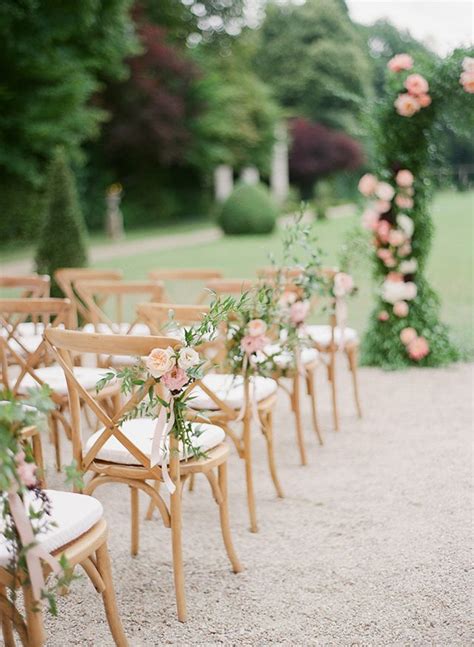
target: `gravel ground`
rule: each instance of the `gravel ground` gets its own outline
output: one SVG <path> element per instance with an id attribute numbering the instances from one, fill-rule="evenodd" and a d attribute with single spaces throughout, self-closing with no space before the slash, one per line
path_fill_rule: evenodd
<path id="1" fill-rule="evenodd" d="M 404 373 L 362 369 L 360 374 L 365 415 L 362 421 L 355 419 L 346 370 L 341 370 L 342 431 L 333 433 L 325 374 L 318 375 L 321 423 L 325 431 L 325 446 L 320 449 L 309 426 L 306 431 L 310 462 L 306 468 L 298 465 L 292 422 L 285 399 L 275 416 L 279 473 L 287 498 L 276 501 L 267 471 L 262 437 L 255 432 L 256 482 L 260 533 L 249 533 L 244 493 L 243 467 L 233 452 L 230 462 L 230 503 L 234 542 L 246 570 L 237 576 L 230 572 L 220 537 L 217 511 L 205 479 L 197 480 L 195 493 L 186 493 L 184 507 L 184 551 L 189 622 L 182 624 L 176 620 L 170 553 L 170 534 L 157 519 L 142 523 L 140 555 L 133 559 L 129 553 L 129 506 L 126 486 L 107 486 L 98 490 L 111 529 L 110 546 L 115 583 L 124 627 L 132 647 L 166 645 L 324 646 L 415 645 L 447 647 L 473 644 L 468 610 L 472 586 L 469 570 L 470 526 L 469 506 L 470 472 L 469 451 L 472 422 L 472 366 L 460 365 L 444 370 L 411 370 Z M 100 598 L 85 577 L 74 583 L 70 594 L 59 600 L 59 618 L 46 621 L 50 647 L 112 645 Z"/>

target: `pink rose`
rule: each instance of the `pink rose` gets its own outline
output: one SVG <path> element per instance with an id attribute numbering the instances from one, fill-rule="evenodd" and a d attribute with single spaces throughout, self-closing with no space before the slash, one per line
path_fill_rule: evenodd
<path id="1" fill-rule="evenodd" d="M 382 261 L 387 268 L 395 267 L 396 263 L 396 262 L 391 251 L 388 249 L 384 248 L 377 250 L 377 255 Z"/>
<path id="2" fill-rule="evenodd" d="M 171 391 L 179 391 L 189 382 L 189 378 L 187 374 L 182 368 L 175 366 L 168 372 L 163 375 L 162 379 L 162 383 Z"/>
<path id="3" fill-rule="evenodd" d="M 415 329 L 411 327 L 405 327 L 400 333 L 400 338 L 403 344 L 406 345 L 410 344 L 417 336 L 417 333 Z"/>
<path id="4" fill-rule="evenodd" d="M 429 91 L 429 85 L 425 78 L 419 74 L 411 74 L 406 78 L 404 85 L 410 94 L 415 96 L 425 94 Z"/>
<path id="5" fill-rule="evenodd" d="M 411 187 L 413 183 L 414 179 L 413 173 L 406 169 L 402 169 L 398 171 L 395 179 L 398 186 L 405 188 Z"/>
<path id="6" fill-rule="evenodd" d="M 306 317 L 309 313 L 310 307 L 309 301 L 297 301 L 291 305 L 290 310 L 290 317 L 292 324 L 297 325 L 303 323 Z"/>
<path id="7" fill-rule="evenodd" d="M 404 301 L 399 301 L 394 304 L 393 309 L 394 314 L 398 317 L 403 318 L 407 316 L 409 311 L 409 307 L 407 303 Z"/>
<path id="8" fill-rule="evenodd" d="M 264 334 L 267 330 L 267 326 L 265 322 L 261 319 L 254 319 L 250 321 L 247 326 L 248 334 L 252 337 L 258 337 Z"/>
<path id="9" fill-rule="evenodd" d="M 25 487 L 34 487 L 37 481 L 36 474 L 37 469 L 38 469 L 36 464 L 31 462 L 25 462 L 25 453 L 21 451 L 16 454 L 15 459 L 17 466 L 17 474 L 20 481 Z"/>
<path id="10" fill-rule="evenodd" d="M 372 209 L 367 209 L 362 215 L 362 227 L 368 230 L 373 230 L 376 228 L 379 218 L 378 212 Z"/>
<path id="11" fill-rule="evenodd" d="M 395 193 L 394 189 L 389 183 L 385 182 L 379 182 L 375 191 L 376 195 L 380 200 L 389 202 L 391 201 Z"/>
<path id="12" fill-rule="evenodd" d="M 389 237 L 389 241 L 390 245 L 397 247 L 402 245 L 405 241 L 405 235 L 402 231 L 393 229 L 390 232 Z"/>
<path id="13" fill-rule="evenodd" d="M 407 349 L 410 358 L 416 361 L 420 360 L 429 354 L 429 346 L 427 341 L 424 337 L 420 336 L 414 339 L 408 344 Z"/>
<path id="14" fill-rule="evenodd" d="M 361 194 L 367 197 L 373 195 L 378 184 L 378 180 L 373 174 L 367 173 L 361 177 L 358 184 L 358 188 Z"/>
<path id="15" fill-rule="evenodd" d="M 388 242 L 390 231 L 391 228 L 389 223 L 385 220 L 380 220 L 378 223 L 376 230 L 377 235 L 381 242 L 385 243 Z"/>
<path id="16" fill-rule="evenodd" d="M 399 272 L 392 271 L 387 274 L 386 279 L 387 281 L 402 282 L 403 280 L 403 273 Z"/>
<path id="17" fill-rule="evenodd" d="M 401 53 L 403 54 L 398 54 L 388 61 L 387 67 L 393 72 L 398 72 L 404 70 L 408 70 L 412 68 L 413 64 L 413 58 L 409 55 L 405 53 Z"/>
<path id="18" fill-rule="evenodd" d="M 341 297 L 347 295 L 351 293 L 354 287 L 354 282 L 352 276 L 346 273 L 342 272 L 338 272 L 334 277 L 334 293 L 336 297 Z"/>
<path id="19" fill-rule="evenodd" d="M 407 93 L 403 93 L 398 95 L 397 99 L 395 100 L 394 105 L 398 113 L 402 116 L 407 117 L 411 117 L 421 109 L 421 107 L 417 99 L 413 96 Z"/>
<path id="20" fill-rule="evenodd" d="M 257 337 L 247 335 L 242 338 L 240 345 L 242 350 L 248 355 L 255 353 L 264 349 L 271 341 L 264 335 Z"/>
<path id="21" fill-rule="evenodd" d="M 383 214 L 387 212 L 391 209 L 391 205 L 389 201 L 383 200 L 379 200 L 374 205 L 375 209 L 379 214 Z"/>
<path id="22" fill-rule="evenodd" d="M 398 207 L 401 208 L 405 209 L 409 209 L 413 207 L 414 203 L 412 198 L 404 195 L 398 194 L 395 198 L 395 202 Z"/>
<path id="23" fill-rule="evenodd" d="M 474 93 L 474 72 L 470 71 L 466 71 L 461 74 L 460 78 L 460 82 L 462 85 L 464 90 L 469 93 Z"/>
<path id="24" fill-rule="evenodd" d="M 410 244 L 408 243 L 404 243 L 398 250 L 398 256 L 402 257 L 402 258 L 407 256 L 411 253 L 412 249 Z"/>
<path id="25" fill-rule="evenodd" d="M 431 96 L 428 94 L 421 94 L 417 96 L 417 99 L 421 107 L 421 108 L 425 108 L 431 105 L 432 101 Z"/>
<path id="26" fill-rule="evenodd" d="M 385 322 L 389 319 L 389 315 L 387 311 L 383 310 L 378 313 L 378 317 L 379 321 L 384 322 Z"/>

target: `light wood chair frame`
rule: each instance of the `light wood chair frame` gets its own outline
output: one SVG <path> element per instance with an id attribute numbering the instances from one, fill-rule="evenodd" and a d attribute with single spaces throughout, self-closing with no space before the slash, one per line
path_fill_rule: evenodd
<path id="1" fill-rule="evenodd" d="M 192 473 L 202 473 L 206 476 L 219 509 L 221 529 L 225 548 L 234 573 L 240 572 L 242 568 L 235 552 L 230 533 L 227 496 L 227 461 L 229 449 L 225 442 L 208 451 L 205 459 L 179 460 L 178 440 L 170 433 L 170 448 L 169 475 L 176 488 L 170 499 L 169 508 L 157 488 L 150 485 L 147 481 L 164 482 L 160 465 L 151 467 L 149 458 L 121 432 L 120 426 L 123 416 L 140 402 L 155 383 L 151 378 L 112 414 L 104 410 L 93 396 L 81 387 L 72 373 L 73 353 L 93 353 L 102 352 L 133 356 L 146 356 L 155 348 L 179 347 L 180 342 L 167 337 L 90 334 L 82 332 L 48 329 L 45 335 L 65 373 L 68 384 L 74 457 L 81 471 L 93 473 L 83 492 L 93 494 L 97 487 L 110 483 L 120 483 L 129 486 L 131 495 L 131 554 L 136 555 L 139 549 L 139 491 L 146 493 L 159 510 L 164 526 L 171 529 L 174 578 L 178 618 L 183 623 L 187 616 L 186 607 L 182 545 L 182 522 L 181 503 L 183 484 Z M 82 437 L 81 402 L 92 410 L 103 425 L 103 432 L 90 449 L 84 455 Z M 100 460 L 97 455 L 104 443 L 113 435 L 138 461 L 139 465 L 126 465 Z M 205 422 L 202 418 L 192 417 L 198 421 Z"/>
<path id="2" fill-rule="evenodd" d="M 0 276 L 0 289 L 3 288 L 21 289 L 24 291 L 19 295 L 19 298 L 41 298 L 50 296 L 50 279 L 49 275 L 29 274 L 31 275 L 10 275 Z"/>
<path id="3" fill-rule="evenodd" d="M 4 387 L 15 396 L 20 397 L 25 396 L 21 392 L 21 383 L 26 374 L 30 375 L 40 387 L 45 384 L 36 371 L 41 365 L 50 365 L 52 357 L 44 339 L 32 353 L 23 344 L 21 338 L 16 335 L 16 331 L 20 322 L 26 317 L 30 317 L 43 320 L 52 328 L 63 325 L 67 328 L 71 324 L 72 316 L 71 303 L 69 299 L 46 298 L 37 299 L 26 298 L 24 299 L 0 299 L 0 326 L 4 327 L 7 332 L 7 337 L 0 336 L 0 367 L 1 371 L 0 380 Z M 50 438 L 54 446 L 56 469 L 61 471 L 61 443 L 59 429 L 60 424 L 63 429 L 67 438 L 71 441 L 71 427 L 67 416 L 68 398 L 66 394 L 57 393 L 53 391 L 50 397 L 57 407 L 49 415 Z M 120 394 L 118 384 L 107 388 L 98 397 L 110 411 L 120 403 Z M 14 364 L 20 367 L 20 373 L 14 378 L 10 378 L 9 367 Z M 23 350 L 24 356 L 10 346 L 13 339 Z M 10 324 L 13 316 L 18 317 Z"/>
<path id="4" fill-rule="evenodd" d="M 201 281 L 205 283 L 211 280 L 220 279 L 224 276 L 221 271 L 213 269 L 191 268 L 183 269 L 158 269 L 149 271 L 148 276 L 150 280 L 167 282 L 168 281 L 178 282 L 189 281 Z M 204 303 L 207 297 L 206 290 L 201 290 L 196 300 L 196 304 Z M 172 302 L 166 290 L 161 301 L 168 302 Z"/>
<path id="5" fill-rule="evenodd" d="M 253 473 L 252 434 L 252 404 L 250 394 L 250 383 L 248 377 L 244 375 L 244 395 L 245 411 L 241 421 L 242 429 L 240 434 L 231 427 L 234 423 L 240 424 L 239 417 L 240 411 L 233 409 L 216 395 L 217 394 L 202 382 L 197 383 L 216 406 L 216 410 L 206 410 L 205 415 L 207 419 L 223 428 L 235 447 L 239 458 L 244 461 L 246 482 L 247 500 L 250 522 L 250 529 L 253 533 L 258 531 Z M 180 324 L 189 325 L 197 324 L 208 310 L 208 306 L 196 305 L 166 304 L 149 303 L 137 305 L 137 312 L 141 319 L 147 322 L 152 332 L 162 331 L 171 310 L 174 312 L 175 318 Z M 268 463 L 271 478 L 278 497 L 283 499 L 284 495 L 278 478 L 275 458 L 273 432 L 273 413 L 278 395 L 273 394 L 257 403 L 258 422 L 266 442 Z M 221 338 L 214 341 L 206 342 L 201 349 L 204 355 L 208 348 L 214 346 L 216 350 L 216 361 L 222 354 L 223 343 Z M 150 502 L 146 517 L 150 519 L 153 509 L 153 502 Z M 190 485 L 191 490 L 195 481 L 191 478 Z"/>
<path id="6" fill-rule="evenodd" d="M 80 317 L 84 323 L 92 323 L 91 317 L 88 309 L 78 295 L 75 289 L 75 285 L 76 281 L 91 280 L 119 280 L 123 279 L 123 271 L 110 269 L 100 270 L 89 268 L 60 268 L 54 272 L 54 279 L 66 297 L 70 299 L 73 310 L 72 328 L 78 328 Z"/>
<path id="7" fill-rule="evenodd" d="M 107 543 L 108 528 L 105 520 L 101 519 L 93 527 L 76 539 L 52 553 L 57 559 L 64 555 L 72 569 L 80 565 L 88 576 L 98 593 L 102 595 L 106 616 L 112 636 L 117 647 L 128 647 L 128 642 L 123 630 L 117 607 Z M 42 603 L 38 603 L 34 600 L 29 582 L 23 579 L 15 579 L 7 569 L 0 567 L 0 612 L 2 631 L 5 647 L 15 647 L 14 630 L 16 630 L 24 647 L 41 647 L 45 644 L 46 636 L 43 621 Z M 23 617 L 7 596 L 7 587 L 21 587 L 24 599 L 25 613 Z M 46 564 L 43 570 L 48 573 Z"/>

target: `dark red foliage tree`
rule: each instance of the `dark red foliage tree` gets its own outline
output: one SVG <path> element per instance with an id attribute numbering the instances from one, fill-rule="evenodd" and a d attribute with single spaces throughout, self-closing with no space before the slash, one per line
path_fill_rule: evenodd
<path id="1" fill-rule="evenodd" d="M 128 60 L 130 75 L 128 79 L 120 83 L 108 86 L 102 98 L 106 108 L 112 116 L 104 130 L 103 142 L 106 152 L 121 166 L 137 163 L 141 166 L 153 163 L 167 167 L 184 163 L 192 140 L 189 122 L 195 108 L 192 96 L 193 82 L 199 74 L 194 64 L 187 59 L 181 48 L 166 41 L 166 31 L 155 25 L 139 21 L 138 32 L 144 53 Z"/>
<path id="2" fill-rule="evenodd" d="M 318 123 L 314 123 L 302 118 L 295 118 L 290 125 L 290 130 L 292 141 L 289 158 L 290 179 L 300 190 L 302 199 L 309 199 L 313 197 L 313 188 L 318 179 L 336 172 L 344 170 L 353 170 L 359 167 L 363 161 L 363 156 L 360 144 L 343 132 L 333 130 Z"/>

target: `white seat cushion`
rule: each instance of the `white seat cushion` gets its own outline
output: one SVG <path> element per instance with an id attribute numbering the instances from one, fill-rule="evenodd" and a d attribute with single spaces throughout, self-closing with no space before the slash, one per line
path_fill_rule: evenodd
<path id="1" fill-rule="evenodd" d="M 293 353 L 290 351 L 282 348 L 280 344 L 272 344 L 265 347 L 264 352 L 267 355 L 273 355 L 273 359 L 275 363 L 279 368 L 284 369 L 288 368 L 293 363 Z M 301 348 L 300 353 L 301 361 L 303 365 L 309 364 L 317 359 L 318 355 L 318 351 L 313 348 Z M 266 357 L 262 354 L 262 362 Z"/>
<path id="2" fill-rule="evenodd" d="M 309 325 L 304 327 L 304 333 L 321 346 L 329 346 L 331 342 L 331 325 Z M 344 327 L 343 332 L 343 339 L 344 343 L 354 342 L 358 341 L 358 335 L 355 329 L 348 327 Z M 341 330 L 338 326 L 334 330 L 334 339 L 336 344 L 340 345 L 342 339 Z"/>
<path id="3" fill-rule="evenodd" d="M 53 391 L 61 395 L 67 395 L 67 383 L 62 368 L 56 365 L 54 366 L 42 367 L 35 370 L 35 374 L 44 382 L 48 384 Z M 89 391 L 95 390 L 96 384 L 106 373 L 106 369 L 102 368 L 74 367 L 74 373 L 78 380 L 85 389 Z M 20 392 L 24 393 L 30 388 L 38 388 L 39 384 L 31 375 L 27 374 L 22 380 L 20 386 Z"/>
<path id="4" fill-rule="evenodd" d="M 235 376 L 228 374 L 206 374 L 202 380 L 205 385 L 211 390 L 224 402 L 233 409 L 241 409 L 244 399 L 243 377 L 239 376 Z M 260 401 L 268 397 L 277 391 L 278 386 L 275 380 L 259 376 L 250 377 L 250 398 Z M 191 391 L 190 408 L 197 409 L 218 410 L 217 404 L 198 386 Z"/>
<path id="5" fill-rule="evenodd" d="M 29 335 L 25 336 L 21 335 L 17 335 L 9 339 L 7 343 L 10 349 L 16 353 L 21 356 L 27 355 L 34 352 L 42 342 L 43 338 L 41 334 L 35 335 Z"/>
<path id="6" fill-rule="evenodd" d="M 84 332 L 106 334 L 121 334 L 125 335 L 128 334 L 138 336 L 146 336 L 150 335 L 150 329 L 146 324 L 138 322 L 135 324 L 130 332 L 129 331 L 131 323 L 123 322 L 118 323 L 114 323 L 112 329 L 107 323 L 99 323 L 95 325 L 91 323 L 84 325 L 83 330 Z"/>
<path id="7" fill-rule="evenodd" d="M 121 430 L 128 439 L 149 458 L 156 425 L 156 420 L 149 418 L 139 418 L 126 421 L 121 425 Z M 192 423 L 193 434 L 190 438 L 193 446 L 205 452 L 222 443 L 225 438 L 225 434 L 222 428 L 215 425 L 200 423 Z M 140 465 L 139 461 L 125 448 L 115 436 L 111 436 L 97 454 L 97 458 L 104 461 L 129 465 Z M 103 432 L 102 428 L 88 439 L 85 450 L 87 452 Z M 190 455 L 190 450 L 186 455 L 180 444 L 180 461 Z"/>
<path id="8" fill-rule="evenodd" d="M 58 549 L 79 537 L 95 525 L 103 517 L 103 508 L 101 503 L 93 497 L 74 493 L 51 490 L 45 490 L 52 505 L 52 513 L 50 519 L 56 525 L 44 532 L 40 532 L 35 538 L 49 553 Z M 5 567 L 8 563 L 10 558 L 0 521 L 0 566 Z M 39 503 L 27 492 L 25 500 L 31 499 L 34 508 Z"/>

